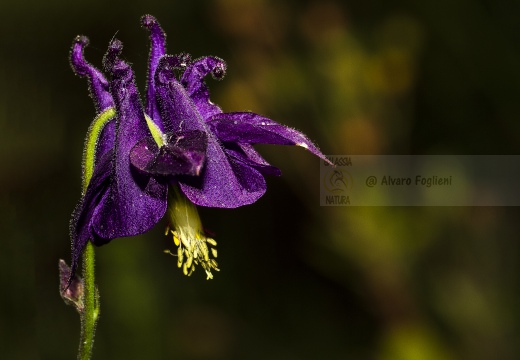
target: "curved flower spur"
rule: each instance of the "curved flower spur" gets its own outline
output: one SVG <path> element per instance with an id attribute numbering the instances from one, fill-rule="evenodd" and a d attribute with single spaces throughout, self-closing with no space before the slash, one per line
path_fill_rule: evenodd
<path id="1" fill-rule="evenodd" d="M 302 133 L 251 112 L 239 112 L 225 113 L 211 101 L 204 79 L 209 73 L 218 80 L 224 76 L 226 68 L 224 61 L 216 57 L 203 57 L 193 61 L 186 54 L 166 55 L 166 35 L 154 17 L 145 14 L 141 20 L 143 26 L 148 29 L 151 43 L 145 108 L 141 103 L 130 64 L 121 59 L 122 43 L 116 39 L 111 42 L 103 61 L 106 72 L 110 74 L 110 81 L 97 69 L 85 61 L 82 53 L 88 41 L 83 36 L 75 40 L 71 54 L 72 67 L 78 75 L 87 77 L 98 114 L 89 131 L 85 149 L 83 194 L 71 220 L 72 250 L 72 268 L 74 273 L 81 252 L 89 240 L 96 245 L 102 245 L 117 237 L 132 236 L 149 231 L 167 212 L 174 241 L 177 246 L 178 265 L 189 276 L 200 263 L 209 278 L 213 278 L 210 270 L 218 270 L 216 261 L 209 256 L 216 257 L 215 241 L 205 236 L 195 205 L 220 208 L 234 208 L 253 203 L 266 192 L 265 175 L 281 175 L 280 170 L 266 162 L 252 146 L 257 143 L 301 146 L 323 159 L 328 161 L 315 145 Z"/>

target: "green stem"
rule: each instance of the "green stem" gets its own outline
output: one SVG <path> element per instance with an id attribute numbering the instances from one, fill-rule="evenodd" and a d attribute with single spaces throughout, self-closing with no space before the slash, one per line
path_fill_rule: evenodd
<path id="1" fill-rule="evenodd" d="M 83 278 L 84 292 L 83 299 L 84 307 L 81 312 L 81 332 L 78 359 L 83 360 L 87 360 L 91 359 L 96 324 L 98 319 L 99 311 L 99 294 L 95 285 L 95 275 L 94 268 L 95 256 L 93 244 L 89 241 L 83 251 Z M 115 114 L 115 109 L 111 107 L 107 109 L 97 116 L 92 123 L 87 133 L 83 162 L 83 197 L 86 192 L 94 170 L 96 146 L 100 135 L 103 129 L 108 122 L 114 118 Z"/>
<path id="2" fill-rule="evenodd" d="M 95 277 L 94 268 L 95 256 L 93 244 L 89 241 L 86 246 L 83 253 L 83 270 L 84 292 L 84 308 L 81 317 L 81 332 L 78 359 L 81 360 L 87 360 L 91 359 L 94 339 L 95 329 L 99 313 L 99 298 L 95 283 Z"/>

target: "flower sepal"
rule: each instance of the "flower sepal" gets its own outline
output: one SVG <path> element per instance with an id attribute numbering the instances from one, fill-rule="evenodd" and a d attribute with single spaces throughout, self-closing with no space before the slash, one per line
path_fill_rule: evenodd
<path id="1" fill-rule="evenodd" d="M 207 138 L 206 133 L 196 130 L 175 134 L 173 133 L 165 134 L 162 146 L 158 146 L 157 141 L 152 137 L 147 137 L 139 141 L 132 149 L 130 155 L 130 160 L 132 165 L 144 173 L 154 176 L 160 175 L 164 176 L 183 175 L 199 175 L 204 164 L 206 155 Z"/>
<path id="2" fill-rule="evenodd" d="M 60 294 L 62 298 L 66 304 L 74 307 L 78 312 L 78 313 L 82 314 L 84 309 L 84 288 L 83 279 L 76 275 L 72 273 L 71 269 L 64 260 L 60 259 L 59 262 L 60 286 Z"/>

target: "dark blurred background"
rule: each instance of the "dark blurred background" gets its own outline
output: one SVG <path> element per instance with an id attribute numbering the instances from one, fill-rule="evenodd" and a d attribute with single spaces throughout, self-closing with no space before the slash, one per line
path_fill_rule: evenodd
<path id="1" fill-rule="evenodd" d="M 216 0 L 212 1 L 5 1 L 0 3 L 0 282 L 0 358 L 5 359 L 75 359 L 79 338 L 79 319 L 73 308 L 65 306 L 58 293 L 58 258 L 70 259 L 68 220 L 80 194 L 81 160 L 84 135 L 95 114 L 84 80 L 75 76 L 68 65 L 69 47 L 77 34 L 90 36 L 87 59 L 99 66 L 109 40 L 115 35 L 125 43 L 124 56 L 132 62 L 143 95 L 149 40 L 139 24 L 141 14 L 154 14 L 167 32 L 169 53 L 187 51 L 195 57 L 214 54 L 228 61 L 228 74 L 222 82 L 208 80 L 213 100 L 226 111 L 251 110 L 302 130 L 328 154 L 519 154 L 520 44 L 520 2 L 511 0 L 335 1 Z M 268 178 L 268 192 L 256 204 L 235 210 L 200 209 L 204 226 L 216 234 L 221 272 L 208 282 L 200 268 L 188 279 L 176 267 L 176 259 L 162 253 L 174 244 L 163 234 L 165 222 L 141 237 L 118 239 L 97 250 L 97 277 L 102 299 L 93 359 L 375 359 L 379 360 L 452 359 L 520 359 L 520 253 L 518 209 L 483 207 L 319 207 L 319 160 L 300 148 L 261 146 L 261 153 L 284 172 L 281 178 Z"/>

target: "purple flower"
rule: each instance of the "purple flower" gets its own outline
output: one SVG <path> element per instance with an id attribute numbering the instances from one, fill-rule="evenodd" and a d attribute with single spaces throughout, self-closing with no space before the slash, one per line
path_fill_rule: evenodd
<path id="1" fill-rule="evenodd" d="M 223 60 L 215 57 L 206 57 L 190 62 L 186 56 L 173 56 L 165 55 L 165 35 L 156 20 L 151 15 L 145 15 L 142 19 L 144 25 L 149 29 L 152 46 L 149 70 L 149 82 L 147 104 L 147 110 L 158 127 L 167 132 L 199 130 L 207 135 L 207 159 L 199 178 L 178 179 L 180 187 L 185 195 L 194 203 L 202 206 L 232 208 L 253 203 L 265 193 L 266 187 L 264 175 L 281 175 L 280 170 L 268 164 L 251 146 L 255 143 L 302 146 L 326 161 L 324 156 L 312 142 L 302 133 L 254 113 L 248 112 L 223 113 L 221 109 L 210 101 L 208 88 L 204 82 L 205 75 L 212 74 L 215 79 L 221 79 L 225 75 L 226 66 Z M 133 149 L 138 153 L 145 152 L 144 144 Z M 176 73 L 180 71 L 182 75 L 177 79 Z"/>
<path id="2" fill-rule="evenodd" d="M 121 59 L 122 43 L 116 39 L 111 42 L 103 62 L 110 81 L 97 69 L 85 61 L 83 52 L 88 40 L 84 37 L 76 38 L 71 53 L 71 64 L 76 73 L 87 78 L 98 114 L 87 136 L 84 165 L 83 195 L 72 217 L 71 226 L 73 253 L 72 274 L 75 270 L 80 255 L 87 241 L 102 245 L 117 237 L 137 235 L 147 231 L 159 221 L 168 209 L 174 240 L 179 247 L 179 266 L 184 266 L 184 273 L 191 273 L 199 262 L 211 278 L 210 269 L 218 270 L 215 260 L 209 259 L 208 245 L 216 246 L 215 241 L 204 236 L 194 204 L 209 207 L 234 208 L 255 202 L 267 191 L 264 175 L 281 175 L 280 170 L 267 163 L 253 147 L 256 143 L 301 146 L 325 160 L 324 156 L 306 136 L 299 132 L 254 113 L 246 112 L 223 113 L 219 107 L 211 102 L 204 79 L 209 73 L 218 80 L 224 76 L 226 65 L 220 58 L 204 57 L 194 61 L 184 54 L 167 56 L 165 42 L 166 36 L 156 20 L 150 14 L 142 17 L 142 25 L 149 30 L 151 43 L 145 108 L 143 109 L 130 64 Z M 216 258 L 216 250 L 212 249 L 212 253 Z"/>
<path id="3" fill-rule="evenodd" d="M 117 40 L 112 42 L 105 57 L 105 64 L 112 76 L 110 83 L 100 71 L 85 61 L 83 51 L 88 42 L 86 37 L 76 37 L 71 54 L 71 65 L 78 75 L 87 77 L 92 97 L 99 115 L 91 126 L 87 137 L 84 164 L 84 180 L 83 195 L 73 214 L 71 222 L 72 252 L 72 274 L 76 269 L 79 257 L 88 240 L 97 245 L 102 245 L 117 237 L 133 236 L 148 231 L 163 217 L 167 207 L 167 180 L 141 173 L 130 165 L 130 153 L 133 146 L 150 134 L 133 77 L 133 73 L 129 65 L 118 58 L 123 45 Z M 158 173 L 194 175 L 199 171 L 205 158 L 205 134 L 196 134 L 196 143 L 192 145 L 184 140 L 163 147 L 157 158 L 158 164 L 151 169 Z M 193 140 L 193 131 L 185 137 Z M 187 150 L 183 152 L 183 146 L 188 146 Z M 107 116 L 111 111 L 112 117 Z"/>
<path id="4" fill-rule="evenodd" d="M 135 99 L 139 99 L 130 68 L 119 62 L 114 63 L 113 80 L 109 83 L 100 71 L 85 61 L 83 51 L 88 42 L 87 37 L 76 37 L 71 53 L 71 65 L 78 75 L 87 77 L 90 89 L 98 114 L 91 126 L 87 137 L 84 155 L 83 193 L 79 203 L 73 213 L 71 223 L 72 253 L 72 274 L 74 274 L 79 258 L 84 247 L 89 239 L 96 245 L 102 245 L 117 237 L 131 236 L 145 232 L 155 225 L 162 217 L 166 209 L 167 185 L 153 177 L 145 176 L 132 169 L 129 156 L 132 146 L 140 139 L 149 133 L 146 123 L 141 121 L 144 117 L 141 106 L 136 104 Z M 107 53 L 108 58 L 121 49 L 120 42 L 114 42 Z"/>

